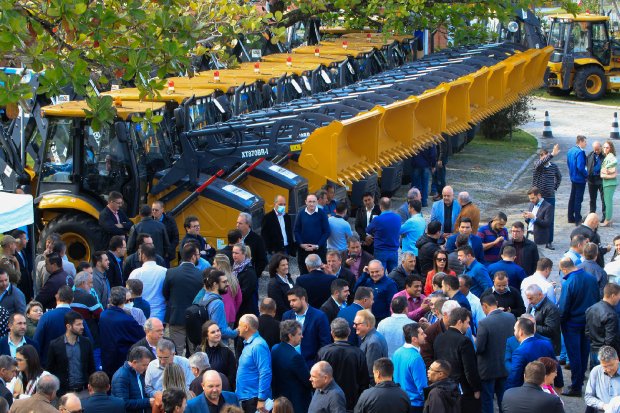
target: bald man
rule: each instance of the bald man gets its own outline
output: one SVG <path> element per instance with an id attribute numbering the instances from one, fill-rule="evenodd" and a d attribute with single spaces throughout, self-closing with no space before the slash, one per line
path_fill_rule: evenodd
<path id="1" fill-rule="evenodd" d="M 239 406 L 239 402 L 237 396 L 233 392 L 222 391 L 222 382 L 219 373 L 214 370 L 208 370 L 204 373 L 202 382 L 203 394 L 192 399 L 187 402 L 186 413 L 197 413 L 210 412 L 214 411 L 219 412 L 225 404 L 230 404 L 235 406 Z"/>
<path id="2" fill-rule="evenodd" d="M 66 412 L 77 412 L 82 410 L 82 407 L 80 399 L 75 393 L 67 393 L 61 397 L 59 403 L 59 410 Z"/>
<path id="3" fill-rule="evenodd" d="M 461 207 L 458 202 L 455 202 L 453 188 L 450 186 L 445 186 L 442 192 L 442 200 L 435 201 L 432 206 L 430 221 L 439 221 L 442 225 L 441 231 L 443 232 L 443 237 L 446 238 L 454 232 L 456 227 L 455 224 L 457 218 L 461 211 Z"/>
<path id="4" fill-rule="evenodd" d="M 308 410 L 310 412 L 346 412 L 346 399 L 343 391 L 333 378 L 333 370 L 330 364 L 325 361 L 320 361 L 312 367 L 310 374 L 310 381 L 315 391 Z"/>

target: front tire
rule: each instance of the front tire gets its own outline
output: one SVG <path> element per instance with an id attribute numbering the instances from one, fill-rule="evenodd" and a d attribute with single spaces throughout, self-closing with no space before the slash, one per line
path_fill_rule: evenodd
<path id="1" fill-rule="evenodd" d="M 103 250 L 107 249 L 107 238 L 96 220 L 90 216 L 79 213 L 64 213 L 55 218 L 48 223 L 43 230 L 41 235 L 41 239 L 44 245 L 45 240 L 51 233 L 58 233 L 66 244 L 67 248 L 66 254 L 68 259 L 77 266 L 82 261 L 90 262 L 95 251 Z"/>
<path id="2" fill-rule="evenodd" d="M 574 80 L 573 89 L 577 97 L 584 100 L 597 100 L 602 98 L 606 92 L 606 79 L 604 71 L 599 66 L 587 66 L 577 71 L 575 75 Z"/>

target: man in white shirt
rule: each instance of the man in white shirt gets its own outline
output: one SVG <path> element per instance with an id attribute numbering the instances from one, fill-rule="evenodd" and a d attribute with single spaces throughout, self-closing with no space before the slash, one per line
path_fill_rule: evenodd
<path id="1" fill-rule="evenodd" d="M 183 371 L 185 378 L 185 390 L 188 390 L 190 385 L 194 378 L 189 362 L 185 357 L 175 356 L 175 347 L 172 341 L 165 339 L 161 339 L 158 343 L 156 349 L 156 358 L 150 362 L 146 370 L 145 377 L 145 388 L 146 392 L 149 397 L 154 397 L 155 393 L 163 391 L 163 372 L 166 366 L 173 364 L 179 365 Z"/>
<path id="2" fill-rule="evenodd" d="M 537 263 L 537 269 L 534 274 L 524 279 L 521 284 L 521 292 L 524 304 L 528 302 L 526 294 L 526 290 L 530 285 L 534 284 L 538 285 L 551 302 L 555 304 L 558 302 L 555 293 L 555 287 L 553 283 L 547 280 L 552 272 L 553 262 L 548 258 L 541 258 Z"/>
<path id="3" fill-rule="evenodd" d="M 140 249 L 140 260 L 143 264 L 142 267 L 133 270 L 128 279 L 140 279 L 143 283 L 143 292 L 142 297 L 151 305 L 151 317 L 155 317 L 159 319 L 163 322 L 165 317 L 166 305 L 162 291 L 167 269 L 156 264 L 156 259 L 157 255 L 155 246 L 149 245 L 142 245 Z"/>

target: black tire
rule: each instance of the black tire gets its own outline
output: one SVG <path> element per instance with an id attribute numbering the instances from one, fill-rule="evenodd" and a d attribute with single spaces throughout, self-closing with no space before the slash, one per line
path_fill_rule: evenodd
<path id="1" fill-rule="evenodd" d="M 90 216 L 79 213 L 64 213 L 55 218 L 48 223 L 43 230 L 40 238 L 44 245 L 46 237 L 52 233 L 57 233 L 61 235 L 61 239 L 67 244 L 67 258 L 76 265 L 81 261 L 91 261 L 92 254 L 96 251 L 107 249 L 107 245 L 108 239 L 96 220 Z"/>
<path id="2" fill-rule="evenodd" d="M 575 75 L 573 85 L 573 89 L 577 97 L 584 100 L 597 100 L 602 98 L 606 92 L 606 78 L 603 69 L 597 66 L 586 66 L 577 70 Z"/>

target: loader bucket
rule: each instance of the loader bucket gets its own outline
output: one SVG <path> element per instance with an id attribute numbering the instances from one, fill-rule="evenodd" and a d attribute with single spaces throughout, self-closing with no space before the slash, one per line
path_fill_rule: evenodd
<path id="1" fill-rule="evenodd" d="M 487 104 L 489 112 L 489 116 L 501 110 L 504 104 L 505 88 L 504 81 L 505 73 L 507 69 L 507 66 L 503 61 L 488 68 L 489 73 L 487 84 Z"/>
<path id="2" fill-rule="evenodd" d="M 418 148 L 441 141 L 441 134 L 446 128 L 446 101 L 447 89 L 440 87 L 426 91 L 422 94 L 409 99 L 418 99 L 418 105 L 415 107 L 413 133 L 412 143 Z"/>
<path id="3" fill-rule="evenodd" d="M 522 91 L 522 95 L 529 93 L 533 89 L 535 88 L 538 72 L 537 68 L 539 59 L 538 58 L 542 52 L 540 49 L 530 49 L 521 54 L 528 56 L 528 60 L 525 64 L 524 71 L 524 75 Z"/>
<path id="4" fill-rule="evenodd" d="M 533 89 L 537 88 L 543 85 L 544 81 L 544 75 L 550 58 L 554 51 L 553 46 L 548 46 L 539 50 L 542 52 L 536 56 L 536 64 L 532 68 L 536 73 L 533 85 Z"/>
<path id="5" fill-rule="evenodd" d="M 484 67 L 479 70 L 467 76 L 471 82 L 471 86 L 469 89 L 469 102 L 472 121 L 476 123 L 481 121 L 491 114 L 488 104 L 488 83 L 491 72 L 488 68 Z"/>
<path id="6" fill-rule="evenodd" d="M 392 164 L 406 159 L 412 156 L 416 153 L 417 146 L 413 139 L 415 135 L 414 131 L 415 111 L 419 101 L 416 97 L 412 98 L 395 102 L 384 107 L 380 105 L 374 108 L 382 113 L 379 131 L 379 158 L 382 165 L 388 166 Z"/>
<path id="7" fill-rule="evenodd" d="M 440 85 L 439 87 L 447 88 L 446 101 L 446 129 L 443 131 L 451 134 L 455 134 L 466 131 L 470 128 L 469 122 L 471 122 L 470 106 L 469 99 L 469 91 L 472 80 L 465 76 L 451 82 Z"/>
<path id="8" fill-rule="evenodd" d="M 298 161 L 300 166 L 326 178 L 332 181 L 348 186 L 353 182 L 363 178 L 367 175 L 380 170 L 378 145 L 379 125 L 381 118 L 381 112 L 374 110 L 360 114 L 350 119 L 335 121 L 326 126 L 317 129 L 303 142 Z"/>
<path id="9" fill-rule="evenodd" d="M 518 100 L 523 89 L 522 85 L 524 77 L 524 69 L 528 59 L 522 54 L 520 54 L 505 60 L 507 68 L 504 75 L 505 93 L 502 107 L 506 107 L 514 103 Z"/>

